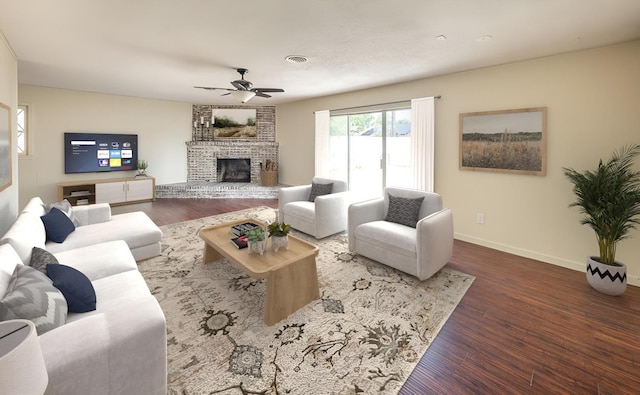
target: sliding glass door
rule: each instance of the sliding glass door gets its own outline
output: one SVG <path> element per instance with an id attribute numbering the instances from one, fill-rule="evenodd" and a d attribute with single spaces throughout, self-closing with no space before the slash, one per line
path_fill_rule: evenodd
<path id="1" fill-rule="evenodd" d="M 364 198 L 382 196 L 385 186 L 411 186 L 410 155 L 411 112 L 409 108 L 399 109 L 332 115 L 330 126 L 330 148 L 332 163 L 331 174 L 349 181 L 349 190 Z"/>
<path id="2" fill-rule="evenodd" d="M 405 187 L 409 188 L 413 186 L 413 181 L 411 167 L 411 110 L 408 108 L 399 110 L 385 111 L 386 126 L 385 145 L 385 186 Z"/>
<path id="3" fill-rule="evenodd" d="M 382 112 L 369 113 L 349 115 L 350 126 L 349 141 L 349 189 L 354 192 L 365 197 L 373 197 L 381 195 L 381 187 L 383 184 L 383 165 L 381 161 L 384 155 L 382 133 Z"/>

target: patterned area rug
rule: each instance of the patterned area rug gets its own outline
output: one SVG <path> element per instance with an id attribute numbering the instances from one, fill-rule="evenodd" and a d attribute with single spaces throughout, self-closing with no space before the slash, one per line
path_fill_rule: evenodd
<path id="1" fill-rule="evenodd" d="M 273 220 L 275 210 L 265 207 L 251 209 L 164 226 L 163 251 L 160 256 L 140 263 L 139 268 L 166 315 L 168 331 L 168 381 L 170 394 L 351 394 L 359 393 L 396 394 L 475 278 L 447 268 L 423 282 L 358 255 L 349 253 L 346 234 L 341 234 L 318 240 L 297 231 L 293 234 L 319 246 L 317 266 L 321 297 L 270 328 L 263 323 L 264 281 L 252 279 L 224 260 L 207 264 L 201 263 L 204 244 L 197 234 L 201 227 L 231 221 L 242 217 Z"/>

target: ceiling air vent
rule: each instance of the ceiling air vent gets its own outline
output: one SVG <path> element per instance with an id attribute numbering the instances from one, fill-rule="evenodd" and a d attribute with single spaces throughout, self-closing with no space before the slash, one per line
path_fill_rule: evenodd
<path id="1" fill-rule="evenodd" d="M 308 62 L 308 58 L 304 56 L 298 55 L 290 55 L 285 58 L 287 62 L 291 63 L 300 64 Z"/>

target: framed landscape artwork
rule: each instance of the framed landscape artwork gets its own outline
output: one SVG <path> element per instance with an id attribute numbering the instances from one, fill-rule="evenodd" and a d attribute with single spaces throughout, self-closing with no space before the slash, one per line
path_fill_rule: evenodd
<path id="1" fill-rule="evenodd" d="M 253 139 L 257 138 L 256 116 L 256 109 L 212 109 L 213 129 L 213 135 L 214 139 Z"/>
<path id="2" fill-rule="evenodd" d="M 1 191 L 11 186 L 12 180 L 12 170 L 11 161 L 12 157 L 11 144 L 11 123 L 10 108 L 4 104 L 0 103 L 0 191 Z"/>
<path id="3" fill-rule="evenodd" d="M 466 113 L 461 113 L 459 121 L 460 133 L 460 169 L 465 170 L 472 170 L 515 173 L 544 176 L 546 172 L 547 107 L 540 107 L 499 111 L 493 111 Z"/>

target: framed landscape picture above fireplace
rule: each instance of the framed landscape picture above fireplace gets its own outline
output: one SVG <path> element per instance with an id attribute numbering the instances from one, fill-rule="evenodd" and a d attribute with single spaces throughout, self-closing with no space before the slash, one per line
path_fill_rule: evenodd
<path id="1" fill-rule="evenodd" d="M 213 133 L 214 139 L 253 139 L 257 138 L 256 116 L 256 109 L 212 109 L 213 129 Z"/>

